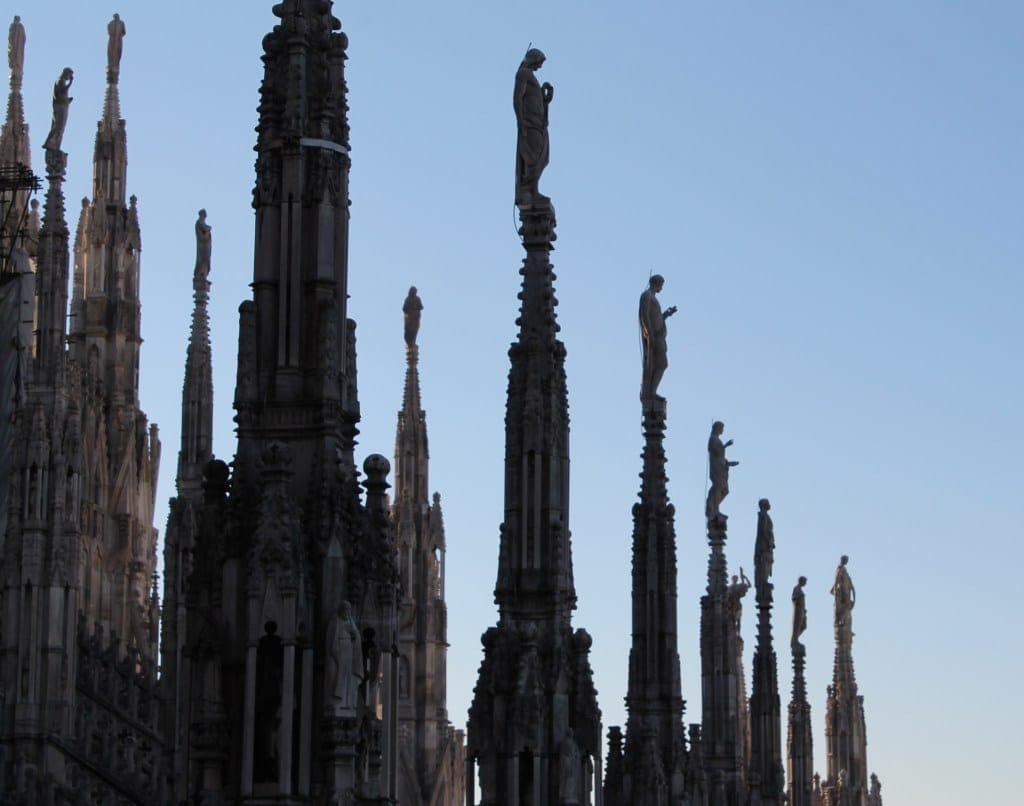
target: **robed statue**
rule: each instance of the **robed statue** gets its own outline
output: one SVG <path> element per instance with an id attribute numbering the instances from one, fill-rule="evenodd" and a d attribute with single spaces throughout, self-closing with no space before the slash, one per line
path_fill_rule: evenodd
<path id="1" fill-rule="evenodd" d="M 74 78 L 72 68 L 65 68 L 56 81 L 53 88 L 52 111 L 52 119 L 50 131 L 43 145 L 44 149 L 48 150 L 59 151 L 67 122 L 69 106 L 72 100 L 69 94 L 69 90 Z"/>
<path id="2" fill-rule="evenodd" d="M 205 281 L 209 274 L 211 266 L 212 242 L 212 230 L 206 219 L 207 214 L 205 209 L 200 209 L 195 226 L 197 252 L 194 276 L 196 280 Z"/>
<path id="3" fill-rule="evenodd" d="M 855 605 L 856 597 L 855 590 L 847 569 L 848 555 L 843 555 L 836 570 L 834 583 L 830 592 L 834 598 L 834 614 L 835 626 L 837 633 L 852 638 L 852 610 Z"/>
<path id="4" fill-rule="evenodd" d="M 714 421 L 708 443 L 710 484 L 706 506 L 706 517 L 710 521 L 720 516 L 720 505 L 729 492 L 728 481 L 730 468 L 739 464 L 739 461 L 731 461 L 726 459 L 725 450 L 734 443 L 731 439 L 723 443 L 721 436 L 724 431 L 724 424 L 720 421 Z"/>
<path id="5" fill-rule="evenodd" d="M 416 287 L 411 287 L 403 304 L 404 328 L 404 339 L 408 349 L 415 346 L 419 328 L 423 304 L 418 295 Z"/>
<path id="6" fill-rule="evenodd" d="M 539 193 L 538 184 L 541 175 L 549 160 L 548 107 L 553 97 L 553 86 L 546 82 L 541 86 L 534 72 L 543 65 L 546 56 L 539 49 L 531 48 L 527 52 L 516 73 L 513 102 L 517 123 L 516 186 L 516 204 L 523 209 L 536 205 L 543 206 L 550 202 L 549 198 Z"/>

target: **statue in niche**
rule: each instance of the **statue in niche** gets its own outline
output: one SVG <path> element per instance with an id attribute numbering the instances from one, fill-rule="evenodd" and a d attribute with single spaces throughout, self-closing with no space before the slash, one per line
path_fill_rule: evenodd
<path id="1" fill-rule="evenodd" d="M 257 648 L 257 656 L 254 737 L 254 780 L 259 783 L 277 781 L 279 772 L 278 765 L 279 734 L 281 715 L 283 668 L 283 646 L 281 637 L 277 635 L 277 624 L 273 620 L 266 622 L 264 635 L 260 638 Z"/>
<path id="2" fill-rule="evenodd" d="M 664 286 L 664 279 L 660 274 L 651 275 L 648 288 L 641 294 L 639 304 L 639 319 L 643 358 L 643 370 L 641 392 L 641 399 L 645 409 L 656 401 L 664 399 L 657 396 L 657 389 L 667 366 L 667 334 L 665 320 L 677 312 L 676 306 L 671 306 L 663 312 L 657 296 Z"/>
<path id="3" fill-rule="evenodd" d="M 561 803 L 571 804 L 579 802 L 579 780 L 581 768 L 579 750 L 570 727 L 559 748 L 559 799 Z"/>
<path id="4" fill-rule="evenodd" d="M 8 54 L 9 67 L 12 80 L 15 85 L 20 85 L 23 73 L 24 55 L 26 36 L 24 27 L 19 16 L 15 15 L 9 29 Z"/>
<path id="5" fill-rule="evenodd" d="M 807 627 L 807 618 L 804 588 L 808 579 L 804 576 L 800 576 L 797 584 L 792 591 L 793 615 L 791 646 L 794 650 L 798 647 L 803 646 L 799 639 Z"/>
<path id="6" fill-rule="evenodd" d="M 365 688 L 364 695 L 365 702 L 372 711 L 377 711 L 379 693 L 380 659 L 380 649 L 376 640 L 376 633 L 374 628 L 368 627 L 363 630 L 362 639 L 362 653 L 363 663 L 362 674 Z"/>
<path id="7" fill-rule="evenodd" d="M 59 151 L 67 122 L 69 106 L 73 99 L 69 94 L 69 90 L 74 78 L 72 68 L 65 68 L 56 81 L 53 88 L 51 129 L 42 147 L 47 150 Z"/>
<path id="8" fill-rule="evenodd" d="M 125 25 L 117 13 L 114 13 L 113 17 L 108 25 L 107 71 L 112 76 L 117 76 L 119 72 L 119 64 L 121 59 L 123 46 L 123 39 L 126 33 Z"/>
<path id="9" fill-rule="evenodd" d="M 773 523 L 769 513 L 771 507 L 768 499 L 762 498 L 759 502 L 758 526 L 755 547 L 755 581 L 767 583 L 772 573 L 775 542 L 774 538 Z"/>
<path id="10" fill-rule="evenodd" d="M 364 664 L 358 629 L 352 616 L 352 606 L 348 601 L 342 601 L 328 628 L 327 637 L 327 645 L 329 661 L 325 690 L 334 710 L 352 710 L 356 708 L 359 683 L 362 677 Z"/>
<path id="11" fill-rule="evenodd" d="M 200 209 L 195 226 L 197 252 L 194 276 L 196 280 L 206 281 L 211 267 L 212 243 L 212 229 L 206 220 L 207 213 L 205 209 Z"/>
<path id="12" fill-rule="evenodd" d="M 548 107 L 553 98 L 553 86 L 547 82 L 541 85 L 534 74 L 543 64 L 546 56 L 539 49 L 531 48 L 527 52 L 516 73 L 513 104 L 517 120 L 516 183 L 516 204 L 521 208 L 547 205 L 551 200 L 538 192 L 539 179 L 549 160 Z"/>
<path id="13" fill-rule="evenodd" d="M 728 482 L 730 468 L 739 464 L 739 461 L 730 461 L 726 459 L 725 450 L 734 443 L 732 439 L 722 443 L 721 436 L 724 431 L 724 424 L 720 421 L 714 421 L 708 443 L 710 478 L 711 482 L 706 505 L 706 517 L 710 521 L 720 516 L 720 504 L 729 493 Z"/>
<path id="14" fill-rule="evenodd" d="M 834 611 L 835 627 L 837 631 L 842 630 L 851 637 L 851 618 L 856 599 L 855 590 L 846 567 L 849 559 L 847 555 L 843 555 L 836 570 L 834 583 L 830 592 L 834 598 Z"/>
<path id="15" fill-rule="evenodd" d="M 421 312 L 423 308 L 423 304 L 417 293 L 416 287 L 410 287 L 408 294 L 403 304 L 404 326 L 404 339 L 408 348 L 413 348 L 416 344 L 416 340 L 420 326 Z"/>
<path id="16" fill-rule="evenodd" d="M 732 580 L 726 591 L 730 614 L 735 624 L 737 633 L 740 633 L 742 612 L 742 599 L 751 587 L 751 582 L 740 566 L 739 572 L 739 576 L 733 575 Z"/>

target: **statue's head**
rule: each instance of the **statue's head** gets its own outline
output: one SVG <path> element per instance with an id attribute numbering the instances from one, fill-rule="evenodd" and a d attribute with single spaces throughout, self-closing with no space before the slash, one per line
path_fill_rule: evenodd
<path id="1" fill-rule="evenodd" d="M 73 78 L 73 71 L 69 66 L 63 69 L 61 76 L 62 79 L 68 80 Z"/>
<path id="2" fill-rule="evenodd" d="M 712 426 L 712 434 L 717 435 L 721 435 L 724 431 L 724 423 L 721 421 L 715 421 Z"/>
<path id="3" fill-rule="evenodd" d="M 765 498 L 759 499 L 759 509 L 763 512 L 767 512 L 771 507 L 769 499 Z"/>
<path id="4" fill-rule="evenodd" d="M 546 58 L 543 52 L 536 48 L 531 48 L 526 52 L 521 66 L 529 67 L 535 69 L 540 67 L 544 62 Z"/>
<path id="5" fill-rule="evenodd" d="M 846 555 L 842 555 L 841 559 L 840 564 L 844 566 L 848 563 L 849 557 Z"/>
<path id="6" fill-rule="evenodd" d="M 650 277 L 649 282 L 650 287 L 656 292 L 661 290 L 664 284 L 664 278 L 659 274 L 655 274 Z"/>
<path id="7" fill-rule="evenodd" d="M 800 576 L 798 580 L 798 584 L 802 587 L 806 585 L 808 579 L 804 576 Z"/>
<path id="8" fill-rule="evenodd" d="M 201 209 L 198 211 L 198 215 L 200 219 L 205 219 L 207 215 L 207 213 L 205 209 Z"/>
<path id="9" fill-rule="evenodd" d="M 418 295 L 417 294 L 417 289 L 415 286 L 411 286 L 409 290 L 408 294 L 410 297 Z"/>

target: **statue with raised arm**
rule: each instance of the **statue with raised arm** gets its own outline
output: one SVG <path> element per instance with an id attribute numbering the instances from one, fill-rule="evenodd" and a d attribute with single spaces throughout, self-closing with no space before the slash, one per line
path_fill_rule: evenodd
<path id="1" fill-rule="evenodd" d="M 22 81 L 24 60 L 24 54 L 26 38 L 25 30 L 19 16 L 15 15 L 9 29 L 8 55 L 11 83 L 11 87 L 20 87 Z"/>
<path id="2" fill-rule="evenodd" d="M 755 583 L 759 586 L 768 581 L 772 573 L 775 542 L 774 538 L 773 523 L 769 511 L 771 507 L 768 499 L 762 498 L 759 502 L 758 524 L 755 545 Z"/>
<path id="3" fill-rule="evenodd" d="M 851 627 L 852 623 L 852 610 L 855 605 L 856 596 L 854 586 L 847 570 L 848 556 L 843 555 L 836 570 L 834 583 L 830 592 L 834 598 L 834 609 L 835 627 L 837 631 L 842 631 L 852 637 Z"/>
<path id="4" fill-rule="evenodd" d="M 797 647 L 804 648 L 799 639 L 807 627 L 807 618 L 804 588 L 808 579 L 804 576 L 800 576 L 797 584 L 792 591 L 793 615 L 791 642 L 792 649 L 796 651 Z"/>
<path id="5" fill-rule="evenodd" d="M 742 599 L 751 587 L 751 582 L 740 566 L 739 575 L 732 575 L 731 582 L 726 591 L 727 599 L 729 610 L 731 617 L 734 622 L 737 633 L 739 633 L 741 625 L 742 607 Z"/>
<path id="6" fill-rule="evenodd" d="M 126 31 L 125 24 L 116 12 L 108 25 L 108 37 L 107 60 L 108 80 L 118 75 L 123 46 L 123 41 Z"/>
<path id="7" fill-rule="evenodd" d="M 195 270 L 194 275 L 195 279 L 205 281 L 210 271 L 211 265 L 212 243 L 212 230 L 206 219 L 206 209 L 200 209 L 195 226 L 197 252 Z"/>
<path id="8" fill-rule="evenodd" d="M 667 358 L 667 333 L 665 320 L 678 311 L 674 305 L 662 312 L 657 296 L 664 284 L 664 279 L 660 274 L 651 275 L 648 288 L 641 294 L 639 304 L 639 315 L 643 360 L 643 370 L 641 390 L 641 399 L 645 410 L 655 402 L 664 399 L 657 396 L 657 388 L 668 365 Z"/>
<path id="9" fill-rule="evenodd" d="M 542 86 L 534 74 L 543 64 L 546 57 L 539 49 L 531 48 L 527 52 L 516 73 L 513 101 L 517 122 L 516 179 L 516 204 L 523 209 L 536 205 L 543 206 L 550 202 L 549 198 L 539 193 L 538 186 L 540 177 L 549 160 L 548 107 L 553 98 L 553 86 L 546 81 Z"/>
<path id="10" fill-rule="evenodd" d="M 706 516 L 709 521 L 720 516 L 720 505 L 729 492 L 728 481 L 730 468 L 739 464 L 739 461 L 730 461 L 726 459 L 725 450 L 734 443 L 732 439 L 722 443 L 721 436 L 724 431 L 724 424 L 720 421 L 715 421 L 712 426 L 711 434 L 708 443 L 710 483 L 706 506 Z"/>
<path id="11" fill-rule="evenodd" d="M 53 93 L 53 107 L 51 128 L 43 146 L 46 150 L 59 151 L 67 122 L 69 106 L 73 99 L 69 94 L 69 90 L 74 78 L 72 68 L 65 68 L 54 84 Z"/>
<path id="12" fill-rule="evenodd" d="M 410 287 L 408 294 L 403 304 L 404 326 L 404 337 L 407 347 L 411 348 L 415 346 L 420 325 L 421 313 L 423 306 L 422 302 L 418 295 L 416 287 Z"/>

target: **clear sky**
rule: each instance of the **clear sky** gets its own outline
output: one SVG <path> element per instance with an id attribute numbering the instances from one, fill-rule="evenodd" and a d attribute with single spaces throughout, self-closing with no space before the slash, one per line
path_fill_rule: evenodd
<path id="1" fill-rule="evenodd" d="M 1024 672 L 1021 587 L 1024 297 L 1024 6 L 1014 0 L 779 3 L 575 0 L 522 3 L 351 0 L 335 6 L 350 39 L 348 77 L 352 135 L 350 313 L 358 322 L 359 384 L 363 415 L 358 455 L 391 454 L 404 374 L 401 303 L 412 284 L 426 303 L 420 335 L 422 388 L 430 435 L 432 487 L 442 494 L 448 538 L 449 708 L 453 723 L 463 726 L 481 655 L 479 635 L 497 620 L 493 597 L 503 493 L 503 430 L 508 346 L 514 337 L 521 252 L 513 207 L 514 118 L 510 99 L 515 69 L 531 41 L 549 56 L 539 76 L 553 83 L 550 165 L 540 182 L 559 212 L 555 264 L 572 418 L 572 533 L 579 606 L 574 622 L 594 635 L 592 658 L 605 726 L 623 723 L 629 634 L 631 507 L 638 493 L 641 448 L 637 300 L 652 270 L 666 276 L 662 301 L 680 308 L 669 324 L 668 421 L 669 492 L 677 509 L 680 646 L 687 722 L 699 720 L 698 620 L 708 558 L 702 519 L 709 423 L 720 418 L 733 439 L 728 561 L 751 572 L 757 500 L 771 498 L 776 532 L 776 624 L 783 712 L 789 699 L 789 591 L 800 573 L 808 576 L 808 668 L 817 768 L 824 773 L 823 709 L 832 656 L 830 577 L 844 552 L 857 590 L 854 655 L 867 715 L 869 767 L 880 775 L 887 804 L 998 803 L 1024 748 L 1019 684 Z M 252 273 L 254 153 L 262 37 L 274 23 L 270 2 L 14 2 L 4 15 L 20 14 L 27 30 L 24 97 L 36 172 L 42 174 L 52 83 L 65 65 L 76 73 L 64 149 L 70 153 L 66 190 L 73 229 L 80 197 L 91 193 L 92 144 L 103 97 L 107 22 L 116 10 L 126 22 L 120 98 L 129 136 L 128 192 L 138 195 L 142 234 L 142 406 L 161 427 L 164 451 L 157 526 L 163 531 L 175 467 L 198 207 L 206 207 L 214 237 L 211 310 L 216 386 L 216 454 L 230 459 L 237 313 Z M 753 648 L 753 602 L 749 599 L 743 632 Z"/>

